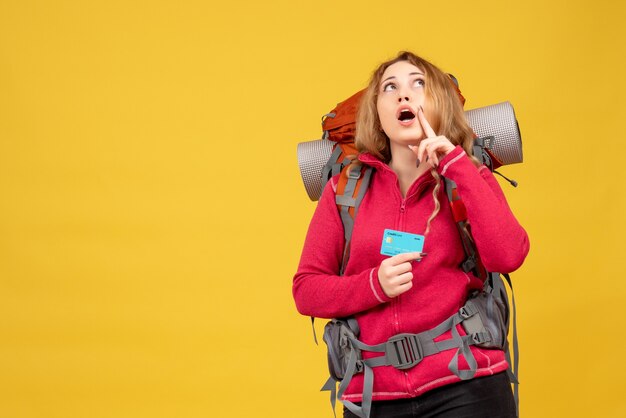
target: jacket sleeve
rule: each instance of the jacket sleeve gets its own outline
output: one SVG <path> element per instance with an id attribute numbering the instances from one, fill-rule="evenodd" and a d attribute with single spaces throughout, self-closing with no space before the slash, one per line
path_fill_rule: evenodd
<path id="1" fill-rule="evenodd" d="M 442 159 L 438 168 L 440 174 L 454 181 L 457 185 L 457 190 L 467 210 L 467 214 L 475 244 L 485 268 L 489 271 L 508 273 L 513 271 L 520 267 L 529 251 L 529 242 L 528 235 L 515 218 L 496 179 L 485 165 L 477 168 L 461 147 L 457 147 Z"/>
<path id="2" fill-rule="evenodd" d="M 298 311 L 304 315 L 326 318 L 346 317 L 372 308 L 390 300 L 383 292 L 378 279 L 378 267 L 368 269 L 357 274 L 340 276 L 339 274 L 344 248 L 344 230 L 335 201 L 336 178 L 332 178 L 326 185 L 309 226 L 298 269 L 293 279 L 293 294 Z"/>

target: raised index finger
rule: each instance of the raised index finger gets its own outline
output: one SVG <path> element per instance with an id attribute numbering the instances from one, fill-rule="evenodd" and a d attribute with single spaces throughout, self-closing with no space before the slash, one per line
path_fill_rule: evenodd
<path id="1" fill-rule="evenodd" d="M 422 107 L 420 106 L 418 110 L 418 120 L 424 132 L 428 138 L 434 137 L 438 136 L 437 135 L 432 128 L 428 122 L 424 114 Z"/>

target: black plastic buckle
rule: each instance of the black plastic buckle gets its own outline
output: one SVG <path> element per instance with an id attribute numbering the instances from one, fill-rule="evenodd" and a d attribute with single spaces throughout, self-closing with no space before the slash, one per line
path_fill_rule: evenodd
<path id="1" fill-rule="evenodd" d="M 468 310 L 464 305 L 463 307 L 459 309 L 459 313 L 460 315 L 463 319 L 467 319 L 471 317 L 472 316 Z"/>
<path id="2" fill-rule="evenodd" d="M 468 300 L 465 305 L 460 308 L 458 312 L 460 316 L 464 319 L 468 319 L 476 314 L 478 311 L 476 307 L 472 301 Z M 475 297 L 475 293 L 471 293 L 470 298 Z"/>
<path id="3" fill-rule="evenodd" d="M 461 266 L 462 270 L 466 273 L 468 273 L 475 269 L 477 265 L 475 258 L 470 256 L 465 259 L 461 264 Z"/>
<path id="4" fill-rule="evenodd" d="M 481 344 L 489 342 L 491 342 L 491 337 L 489 333 L 487 332 L 476 332 L 478 333 L 473 333 L 471 336 L 472 341 L 473 339 L 474 344 Z"/>
<path id="5" fill-rule="evenodd" d="M 399 334 L 392 337 L 386 342 L 385 351 L 388 364 L 400 370 L 408 369 L 418 364 L 424 357 L 421 344 L 416 334 Z"/>

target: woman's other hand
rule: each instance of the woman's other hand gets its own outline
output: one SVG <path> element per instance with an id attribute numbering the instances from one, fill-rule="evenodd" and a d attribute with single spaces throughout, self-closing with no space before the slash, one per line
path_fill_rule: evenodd
<path id="1" fill-rule="evenodd" d="M 419 145 L 415 146 L 410 145 L 409 147 L 417 156 L 419 162 L 427 161 L 432 167 L 437 167 L 439 163 L 440 158 L 446 155 L 450 152 L 455 149 L 455 145 L 451 143 L 447 137 L 443 136 L 438 136 L 434 131 L 428 122 L 421 107 L 420 107 L 417 114 L 418 120 L 426 136 L 427 137 L 420 141 Z"/>
<path id="2" fill-rule="evenodd" d="M 420 260 L 423 255 L 418 252 L 414 252 L 395 255 L 382 261 L 378 270 L 378 278 L 383 290 L 388 297 L 393 298 L 407 291 L 412 288 L 412 281 L 413 277 L 411 261 Z"/>

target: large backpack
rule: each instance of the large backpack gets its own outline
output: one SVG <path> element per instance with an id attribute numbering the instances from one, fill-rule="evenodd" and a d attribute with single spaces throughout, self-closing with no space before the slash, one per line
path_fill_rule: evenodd
<path id="1" fill-rule="evenodd" d="M 503 274 L 510 288 L 513 307 L 513 363 L 511 357 L 507 338 L 510 320 L 509 297 L 500 273 L 486 271 L 482 265 L 472 239 L 464 204 L 457 193 L 454 182 L 444 177 L 445 188 L 466 256 L 460 267 L 466 272 L 471 272 L 484 280 L 484 288 L 469 296 L 465 305 L 456 313 L 435 328 L 419 334 L 399 334 L 378 345 L 370 346 L 359 341 L 358 322 L 353 318 L 335 318 L 326 324 L 323 337 L 328 349 L 329 378 L 321 389 L 330 391 L 332 410 L 356 373 L 365 373 L 362 406 L 346 401 L 341 402 L 357 416 L 368 418 L 372 401 L 373 367 L 388 365 L 403 369 L 415 366 L 423 357 L 453 348 L 458 348 L 449 366 L 450 370 L 463 380 L 472 379 L 476 370 L 476 362 L 469 348 L 470 345 L 504 350 L 509 363 L 508 376 L 514 387 L 514 396 L 518 410 L 518 375 L 519 359 L 514 298 L 509 274 Z M 359 91 L 323 117 L 323 139 L 298 145 L 298 158 L 303 179 L 310 198 L 317 201 L 326 182 L 334 175 L 340 174 L 336 190 L 336 203 L 344 226 L 345 244 L 340 275 L 343 273 L 349 258 L 351 237 L 355 218 L 374 170 L 370 167 L 359 165 L 347 169 L 357 152 L 354 142 L 356 112 L 364 91 Z M 502 165 L 522 162 L 521 139 L 517 122 L 511 105 L 506 102 L 466 112 L 467 118 L 477 135 L 474 146 L 474 156 L 513 185 L 518 184 L 494 170 Z M 362 350 L 384 353 L 378 357 L 362 360 Z M 458 358 L 464 356 L 469 366 L 469 370 L 458 370 Z M 440 342 L 433 341 L 446 331 L 452 331 L 453 338 Z M 456 327 L 460 323 L 467 334 L 460 337 Z M 465 100 L 458 89 L 458 82 L 451 76 L 463 104 Z M 402 356 L 394 355 L 401 352 L 407 354 Z M 330 152 L 328 159 L 321 164 Z"/>

